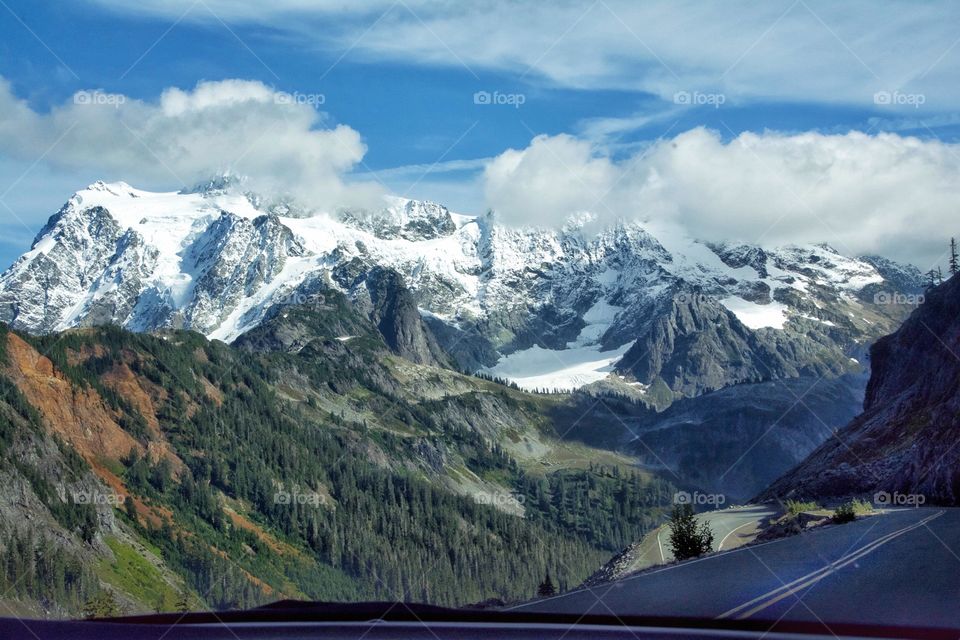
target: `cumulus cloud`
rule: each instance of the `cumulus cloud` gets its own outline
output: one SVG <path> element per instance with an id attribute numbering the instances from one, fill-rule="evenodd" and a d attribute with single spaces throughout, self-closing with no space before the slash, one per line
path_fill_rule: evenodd
<path id="1" fill-rule="evenodd" d="M 484 190 L 487 204 L 496 211 L 509 223 L 517 223 L 535 226 L 550 226 L 580 213 L 590 213 L 602 202 L 614 185 L 616 170 L 611 161 L 593 156 L 589 143 L 567 135 L 537 136 L 525 150 L 507 150 L 488 163 L 484 171 Z"/>
<path id="2" fill-rule="evenodd" d="M 960 86 L 954 80 L 960 68 L 960 57 L 952 55 L 960 6 L 947 0 L 923 3 L 809 0 L 773 0 L 761 3 L 739 0 L 709 3 L 674 0 L 545 3 L 537 0 L 492 0 L 480 3 L 421 0 L 345 3 L 334 0 L 208 0 L 198 7 L 192 0 L 92 0 L 115 11 L 146 13 L 172 20 L 265 24 L 316 45 L 364 58 L 469 68 L 473 74 L 484 68 L 520 74 L 565 87 L 641 90 L 672 100 L 676 91 L 724 92 L 729 102 L 754 99 L 838 103 L 914 111 L 915 101 L 897 101 L 891 94 L 923 95 L 923 112 L 954 108 L 960 98 Z M 876 106 L 873 95 L 883 91 L 892 97 Z"/>
<path id="3" fill-rule="evenodd" d="M 132 183 L 188 186 L 219 173 L 228 172 L 250 176 L 253 189 L 299 197 L 319 208 L 369 204 L 378 192 L 367 184 L 347 184 L 343 176 L 362 159 L 366 149 L 358 132 L 344 125 L 325 128 L 323 118 L 307 97 L 277 92 L 260 82 L 237 80 L 202 82 L 192 89 L 167 88 L 154 103 L 93 90 L 78 92 L 69 100 L 45 113 L 34 111 L 27 102 L 16 97 L 7 81 L 0 77 L 0 152 L 30 162 L 40 159 L 54 166 L 99 171 L 108 179 L 122 179 Z"/>
<path id="4" fill-rule="evenodd" d="M 825 241 L 846 254 L 879 253 L 926 267 L 941 258 L 947 236 L 960 234 L 956 211 L 960 196 L 960 150 L 956 145 L 887 133 L 871 135 L 853 131 L 844 135 L 747 133 L 725 142 L 717 132 L 697 128 L 660 142 L 620 163 L 592 155 L 586 143 L 566 136 L 535 138 L 527 149 L 507 151 L 489 164 L 485 175 L 487 199 L 505 221 L 520 224 L 562 223 L 572 213 L 588 210 L 604 223 L 627 219 L 676 224 L 695 237 L 707 240 L 733 240 L 770 245 Z"/>

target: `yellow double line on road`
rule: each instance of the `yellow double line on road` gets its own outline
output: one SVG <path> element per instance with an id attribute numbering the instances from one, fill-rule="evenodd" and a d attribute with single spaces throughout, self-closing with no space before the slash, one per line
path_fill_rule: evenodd
<path id="1" fill-rule="evenodd" d="M 885 535 L 849 553 L 821 568 L 749 601 L 719 615 L 717 619 L 733 618 L 738 619 L 745 619 L 812 585 L 842 568 L 856 561 L 890 541 L 917 528 L 924 526 L 929 522 L 942 515 L 945 511 L 940 511 L 918 522 Z"/>

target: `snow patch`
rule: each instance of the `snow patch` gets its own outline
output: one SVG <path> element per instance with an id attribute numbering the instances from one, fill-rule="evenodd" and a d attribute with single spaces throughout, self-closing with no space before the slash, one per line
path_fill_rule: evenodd
<path id="1" fill-rule="evenodd" d="M 630 342 L 614 350 L 602 351 L 599 345 L 577 347 L 560 350 L 545 349 L 537 345 L 504 357 L 493 367 L 484 369 L 485 373 L 512 381 L 525 390 L 540 389 L 570 391 L 590 383 L 604 379 L 634 343 Z"/>
<path id="2" fill-rule="evenodd" d="M 751 329 L 769 328 L 782 329 L 787 320 L 786 312 L 788 307 L 781 303 L 775 301 L 765 304 L 758 304 L 744 300 L 738 297 L 729 297 L 720 300 L 720 303 L 735 315 L 741 323 Z"/>

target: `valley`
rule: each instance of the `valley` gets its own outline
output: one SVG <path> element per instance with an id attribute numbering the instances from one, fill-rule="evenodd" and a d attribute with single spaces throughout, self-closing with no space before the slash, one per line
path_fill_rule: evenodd
<path id="1" fill-rule="evenodd" d="M 527 598 L 547 572 L 563 591 L 577 586 L 615 554 L 661 527 L 680 492 L 718 493 L 729 504 L 746 501 L 802 459 L 857 414 L 866 384 L 866 353 L 872 341 L 895 328 L 912 306 L 887 303 L 886 290 L 921 290 L 917 271 L 879 258 L 848 258 L 823 245 L 775 249 L 707 244 L 641 224 L 618 226 L 591 239 L 572 228 L 561 232 L 505 229 L 489 218 L 461 216 L 433 203 L 393 200 L 382 211 L 315 214 L 242 191 L 242 181 L 224 178 L 183 193 L 149 193 L 122 183 L 97 183 L 73 196 L 38 235 L 32 248 L 0 277 L 5 431 L 1 544 L 23 559 L 4 579 L 16 595 L 8 605 L 49 617 L 75 615 L 98 594 L 109 593 L 125 611 L 171 610 L 179 604 L 235 609 L 282 598 L 419 600 L 452 605 Z M 55 566 L 38 566 L 25 549 L 48 544 Z M 48 571 L 69 572 L 60 592 L 44 591 Z"/>

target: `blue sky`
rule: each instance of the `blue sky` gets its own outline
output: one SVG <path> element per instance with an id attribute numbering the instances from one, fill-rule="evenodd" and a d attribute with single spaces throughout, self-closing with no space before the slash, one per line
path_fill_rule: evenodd
<path id="1" fill-rule="evenodd" d="M 78 129 L 56 124 L 51 114 L 74 106 L 76 91 L 97 91 L 124 96 L 130 123 L 155 121 L 133 111 L 143 104 L 156 106 L 165 89 L 194 90 L 198 83 L 240 79 L 320 103 L 311 130 L 329 130 L 341 125 L 356 133 L 362 151 L 352 148 L 323 169 L 321 182 L 331 188 L 364 180 L 394 193 L 437 200 L 471 214 L 490 207 L 539 224 L 571 213 L 562 204 L 539 207 L 552 196 L 551 182 L 571 182 L 556 171 L 572 171 L 587 191 L 641 183 L 680 161 L 658 147 L 700 126 L 710 130 L 723 146 L 749 132 L 760 136 L 764 153 L 790 155 L 812 146 L 842 154 L 828 137 L 855 131 L 896 136 L 891 167 L 917 151 L 898 147 L 909 135 L 939 147 L 923 151 L 939 197 L 924 214 L 932 230 L 942 223 L 952 192 L 938 193 L 949 178 L 958 134 L 960 48 L 955 40 L 956 9 L 947 4 L 847 4 L 842 10 L 829 3 L 797 2 L 688 4 L 598 2 L 446 4 L 426 0 L 364 3 L 344 11 L 336 3 L 277 0 L 268 5 L 240 0 L 176 0 L 47 2 L 3 0 L 0 5 L 0 70 L 10 98 L 36 127 L 0 125 L 0 260 L 6 266 L 28 246 L 33 234 L 73 191 L 100 177 L 152 188 L 176 188 L 224 165 L 213 157 L 155 171 L 150 162 L 167 164 L 164 153 L 140 148 L 138 159 L 107 161 L 94 133 L 82 138 L 81 128 L 99 126 L 74 109 Z M 723 235 L 717 215 L 739 215 L 737 211 L 701 213 L 710 206 L 684 200 L 661 207 L 685 223 Z M 806 207 L 819 220 L 840 206 L 873 210 L 870 193 L 857 202 L 826 194 Z M 557 162 L 535 165 L 536 153 L 504 158 L 506 150 L 529 150 L 535 137 L 544 135 L 543 156 Z M 729 233 L 747 239 L 759 223 L 747 211 Z M 653 148 L 660 164 L 645 167 L 643 176 L 622 177 Z M 601 206 L 627 216 L 635 193 Z M 766 136 L 798 136 L 812 132 L 824 137 L 773 144 Z M 770 240 L 789 240 L 805 223 L 799 218 Z M 508 104 L 476 104 L 476 92 L 486 92 Z M 533 177 L 545 175 L 546 196 L 538 199 Z M 894 242 L 878 231 L 874 244 L 881 249 Z M 932 251 L 917 238 L 917 262 Z M 812 176 L 808 190 L 819 189 L 824 176 Z M 862 149 L 862 142 L 845 140 L 841 144 Z M 291 156 L 302 152 L 289 140 Z M 874 245 L 851 243 L 857 251 Z M 834 235 L 828 222 L 822 236 Z"/>

